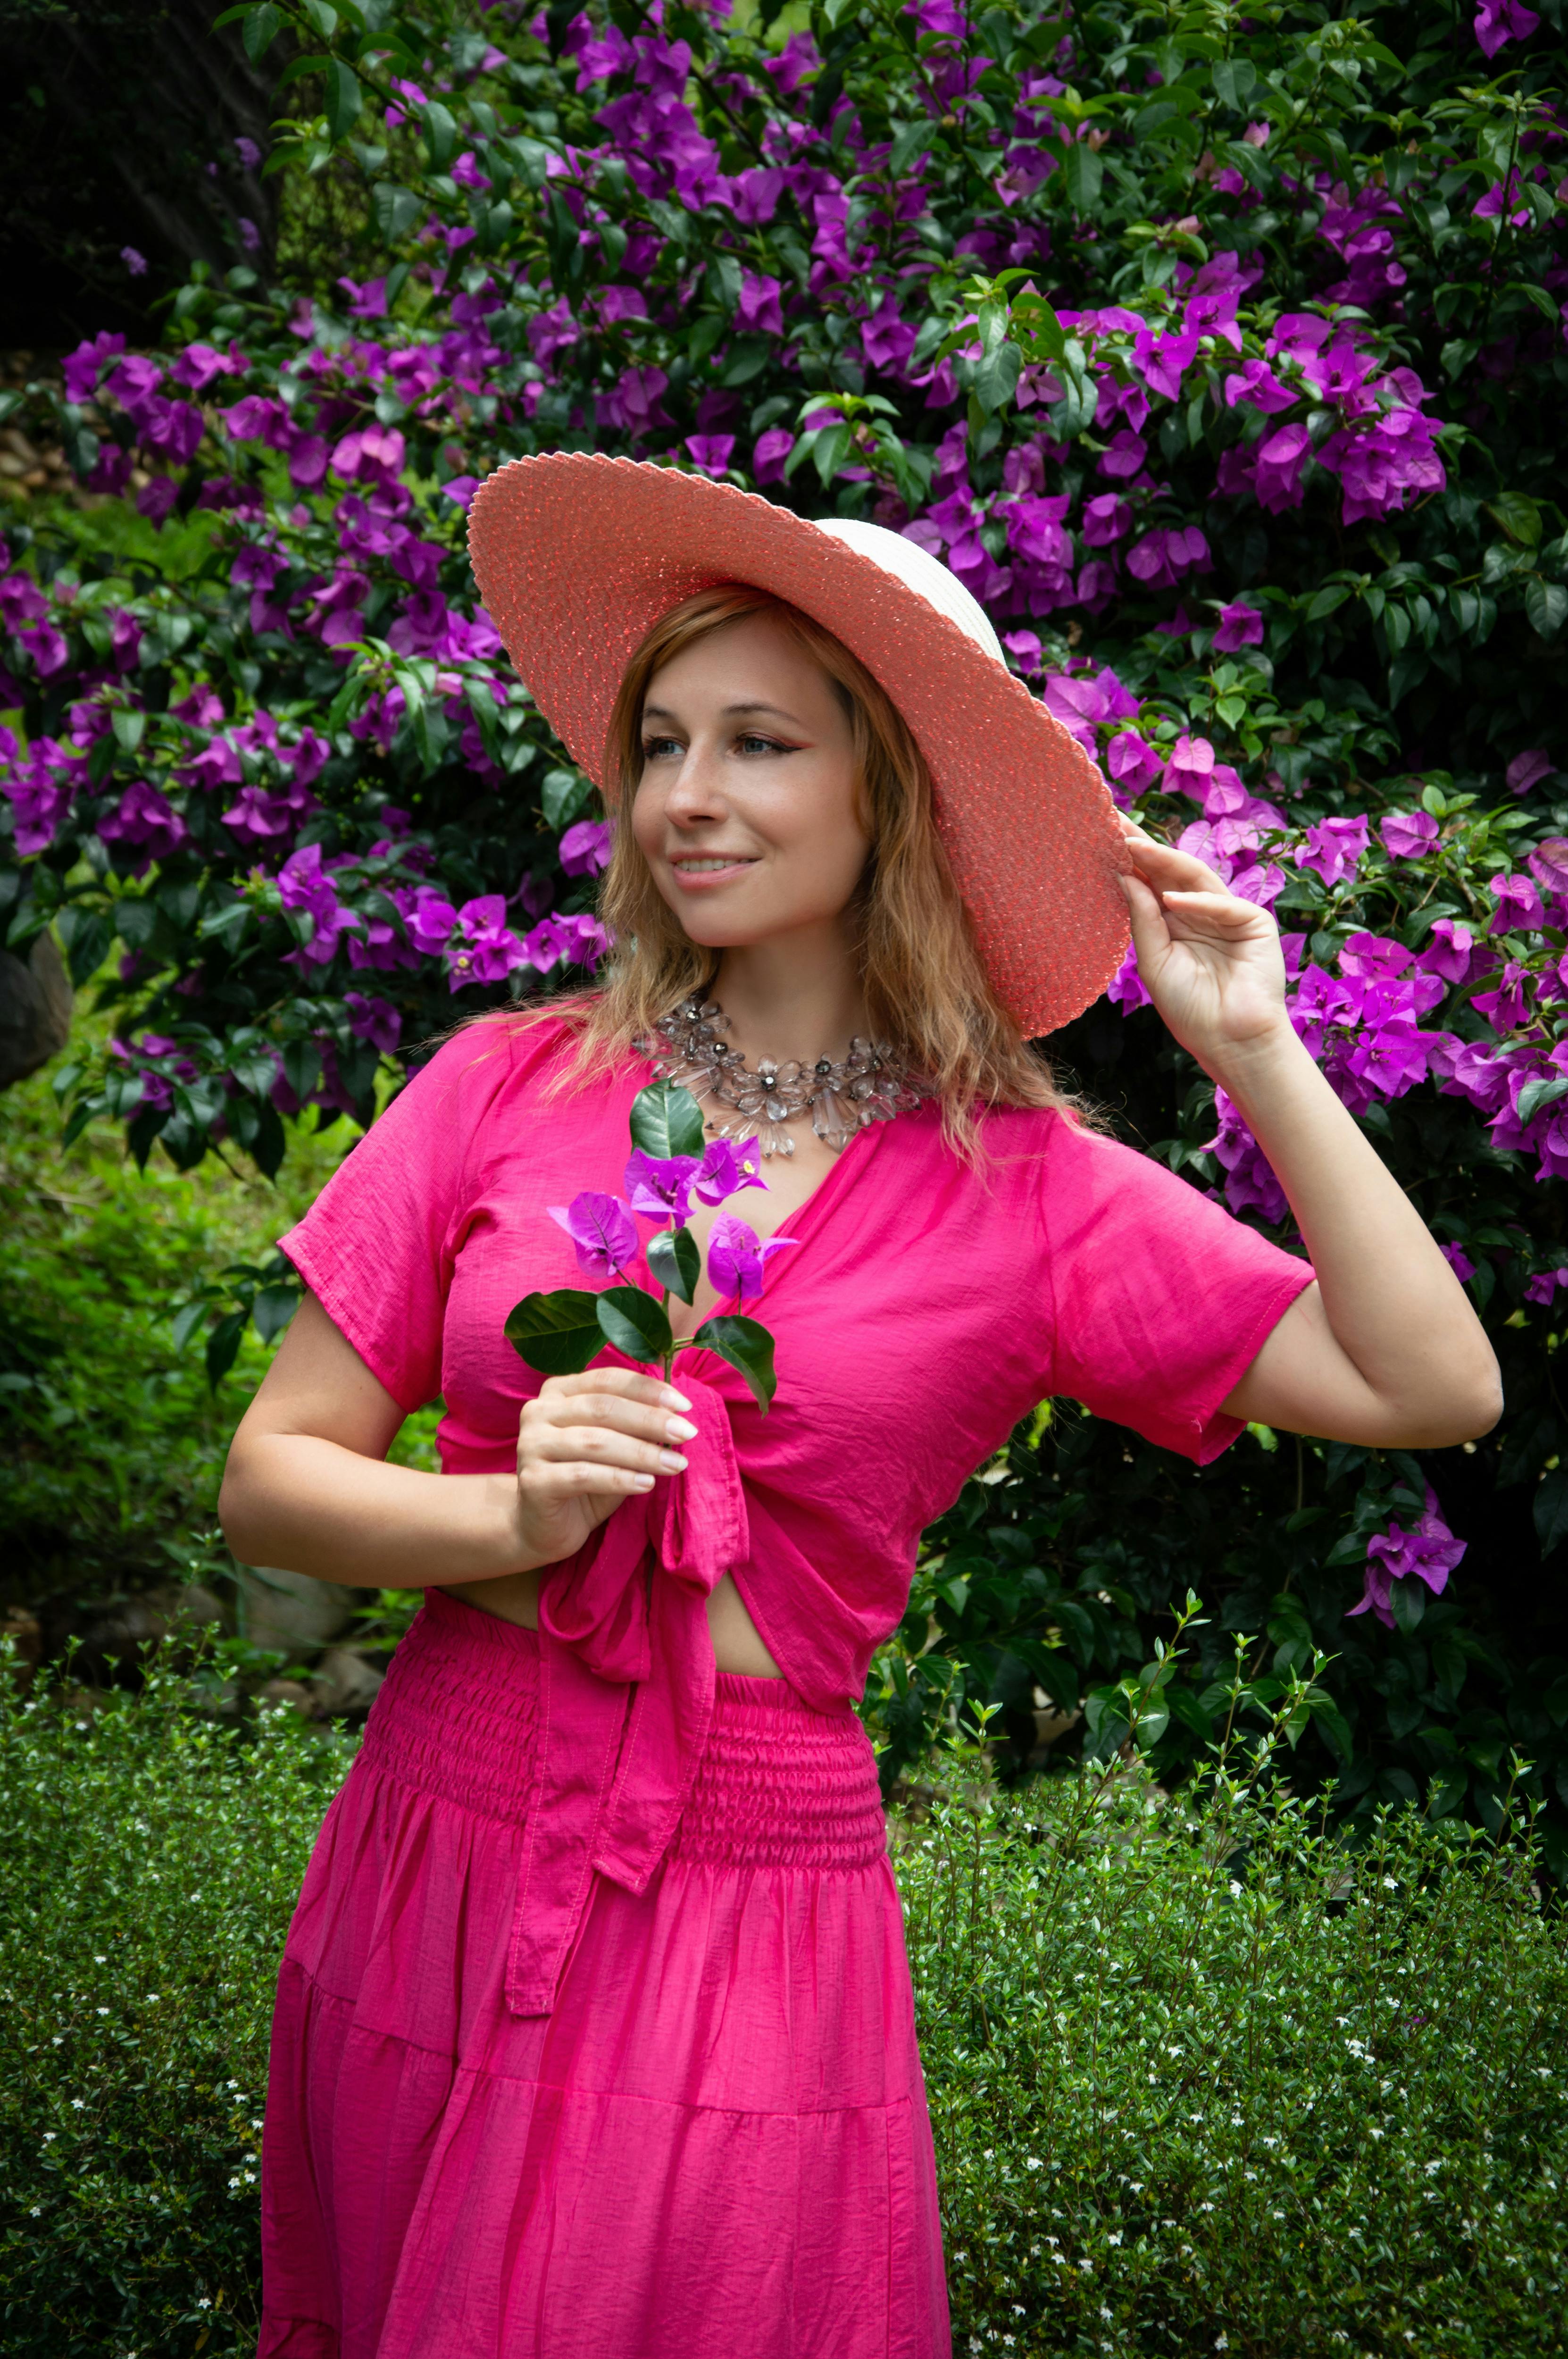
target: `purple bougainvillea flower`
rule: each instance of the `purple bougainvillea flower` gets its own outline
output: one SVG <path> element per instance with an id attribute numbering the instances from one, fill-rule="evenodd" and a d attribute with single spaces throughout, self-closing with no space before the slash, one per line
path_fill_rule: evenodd
<path id="1" fill-rule="evenodd" d="M 1537 13 L 1522 5 L 1520 0 L 1482 0 L 1473 23 L 1476 39 L 1488 59 L 1496 55 L 1498 49 L 1511 40 L 1527 38 L 1538 28 L 1541 19 Z"/>
<path id="2" fill-rule="evenodd" d="M 1263 636 L 1263 619 L 1260 611 L 1244 602 L 1223 605 L 1213 644 L 1216 652 L 1226 653 L 1261 644 Z"/>
<path id="3" fill-rule="evenodd" d="M 1130 796 L 1140 795 L 1161 776 L 1162 766 L 1159 756 L 1136 729 L 1125 729 L 1110 740 L 1107 755 L 1107 765 L 1112 779 Z"/>
<path id="4" fill-rule="evenodd" d="M 1496 930 L 1539 929 L 1545 922 L 1545 914 L 1536 886 L 1530 876 L 1517 873 L 1491 877 L 1489 889 L 1499 904 L 1495 923 Z"/>
<path id="5" fill-rule="evenodd" d="M 1423 1511 L 1409 1533 L 1392 1520 L 1386 1533 L 1375 1536 L 1368 1542 L 1368 1563 L 1363 1597 L 1348 1613 L 1352 1616 L 1370 1611 L 1388 1627 L 1395 1626 L 1390 1600 L 1394 1580 L 1419 1576 L 1435 1594 L 1442 1594 L 1451 1572 L 1465 1554 L 1466 1544 L 1454 1536 L 1443 1518 L 1434 1492 L 1427 1486 Z"/>
<path id="6" fill-rule="evenodd" d="M 1178 737 L 1165 766 L 1165 782 L 1167 792 L 1184 794 L 1199 800 L 1203 799 L 1215 766 L 1214 749 L 1210 742 L 1204 737 L 1184 734 Z"/>
<path id="7" fill-rule="evenodd" d="M 585 1276 L 602 1280 L 622 1274 L 638 1251 L 638 1234 L 629 1207 L 619 1198 L 602 1191 L 580 1191 L 568 1207 L 547 1207 L 549 1216 L 564 1229 L 573 1244 L 579 1267 Z"/>
<path id="8" fill-rule="evenodd" d="M 692 1185 L 706 1158 L 694 1157 L 654 1158 L 639 1149 L 633 1152 L 625 1166 L 624 1183 L 633 1211 L 662 1223 L 670 1221 L 684 1224 L 688 1215 Z"/>
<path id="9" fill-rule="evenodd" d="M 1551 773 L 1556 766 L 1550 756 L 1541 748 L 1522 751 L 1509 763 L 1506 773 L 1506 784 L 1517 795 L 1522 796 L 1543 777 Z"/>
<path id="10" fill-rule="evenodd" d="M 687 439 L 685 446 L 698 472 L 710 476 L 721 476 L 729 468 L 735 446 L 736 438 L 732 435 L 697 435 Z"/>
<path id="11" fill-rule="evenodd" d="M 1440 1249 L 1444 1256 L 1461 1282 L 1465 1283 L 1474 1275 L 1475 1266 L 1464 1250 L 1454 1242 L 1441 1243 Z"/>
<path id="12" fill-rule="evenodd" d="M 1350 819 L 1333 818 L 1323 821 L 1306 831 L 1305 841 L 1296 848 L 1295 858 L 1297 866 L 1314 869 L 1326 885 L 1334 886 L 1353 875 L 1368 846 L 1369 830 L 1365 817 Z"/>
<path id="13" fill-rule="evenodd" d="M 1525 1288 L 1525 1299 L 1535 1304 L 1549 1304 L 1558 1289 L 1568 1286 L 1568 1267 L 1560 1267 L 1555 1269 L 1538 1273 L 1530 1278 Z"/>
<path id="14" fill-rule="evenodd" d="M 1543 896 L 1568 896 L 1568 839 L 1556 837 L 1544 840 L 1527 855 L 1527 864 Z"/>
<path id="15" fill-rule="evenodd" d="M 746 1189 L 766 1189 L 767 1184 L 760 1176 L 760 1145 L 756 1136 L 739 1141 L 723 1137 L 709 1142 L 693 1182 L 693 1191 L 703 1203 L 714 1205 Z"/>
<path id="16" fill-rule="evenodd" d="M 1433 849 L 1438 839 L 1438 825 L 1431 814 L 1422 810 L 1389 812 L 1379 823 L 1379 833 L 1390 859 L 1411 859 L 1422 856 Z"/>
<path id="17" fill-rule="evenodd" d="M 708 1243 L 708 1264 L 709 1278 L 722 1299 L 754 1299 L 762 1294 L 765 1264 L 776 1252 L 795 1244 L 795 1240 L 776 1235 L 762 1241 L 747 1223 L 731 1215 L 720 1214 L 714 1223 Z"/>
<path id="18" fill-rule="evenodd" d="M 759 437 L 754 448 L 752 471 L 754 481 L 759 484 L 783 480 L 784 464 L 794 447 L 795 436 L 789 428 L 774 427 L 767 429 Z"/>
<path id="19" fill-rule="evenodd" d="M 560 839 L 559 854 L 561 868 L 569 875 L 596 875 L 609 864 L 611 831 L 607 821 L 581 821 L 568 829 Z"/>

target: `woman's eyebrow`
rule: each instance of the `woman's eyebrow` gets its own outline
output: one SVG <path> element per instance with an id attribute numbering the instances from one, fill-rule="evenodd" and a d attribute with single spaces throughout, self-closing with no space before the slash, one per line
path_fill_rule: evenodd
<path id="1" fill-rule="evenodd" d="M 755 713 L 771 714 L 796 728 L 804 728 L 805 724 L 785 710 L 760 701 L 744 701 L 721 707 L 721 717 L 736 717 Z M 678 717 L 669 709 L 650 701 L 643 707 L 643 720 L 676 721 Z"/>

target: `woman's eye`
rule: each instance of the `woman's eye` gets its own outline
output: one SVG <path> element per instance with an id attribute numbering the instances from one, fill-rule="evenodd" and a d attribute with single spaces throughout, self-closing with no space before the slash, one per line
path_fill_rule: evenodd
<path id="1" fill-rule="evenodd" d="M 738 740 L 738 751 L 748 754 L 765 754 L 781 753 L 790 750 L 779 742 L 760 734 L 748 734 Z"/>
<path id="2" fill-rule="evenodd" d="M 645 763 L 668 757 L 672 753 L 677 754 L 680 750 L 677 741 L 668 737 L 650 737 L 644 739 L 643 748 L 643 759 Z"/>

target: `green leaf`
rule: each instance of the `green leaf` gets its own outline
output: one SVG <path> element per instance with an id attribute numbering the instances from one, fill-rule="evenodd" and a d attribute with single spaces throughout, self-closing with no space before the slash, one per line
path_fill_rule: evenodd
<path id="1" fill-rule="evenodd" d="M 897 179 L 905 175 L 916 159 L 927 151 L 936 137 L 937 125 L 928 120 L 903 125 L 894 134 L 887 167 L 891 178 Z"/>
<path id="2" fill-rule="evenodd" d="M 589 782 L 576 771 L 557 767 L 546 774 L 541 786 L 541 809 L 547 825 L 556 830 L 562 830 L 579 815 L 590 798 L 591 788 Z"/>
<path id="3" fill-rule="evenodd" d="M 1312 1716 L 1327 1737 L 1335 1752 L 1346 1764 L 1353 1758 L 1354 1740 L 1348 1723 L 1329 1698 L 1314 1691 L 1309 1706 Z"/>
<path id="4" fill-rule="evenodd" d="M 67 962 L 71 982 L 80 988 L 92 979 L 107 954 L 114 932 L 108 917 L 94 914 L 82 919 L 72 932 Z"/>
<path id="5" fill-rule="evenodd" d="M 1065 182 L 1070 201 L 1077 212 L 1086 213 L 1095 211 L 1098 204 L 1104 173 L 1102 158 L 1084 141 L 1076 141 L 1069 147 L 1064 164 Z"/>
<path id="6" fill-rule="evenodd" d="M 1257 70 L 1249 60 L 1216 61 L 1211 70 L 1214 88 L 1222 103 L 1237 111 L 1244 110 L 1257 83 Z"/>
<path id="7" fill-rule="evenodd" d="M 1540 510 L 1534 500 L 1520 493 L 1510 492 L 1498 495 L 1495 500 L 1486 503 L 1487 510 L 1512 540 L 1532 549 L 1541 539 L 1541 523 Z"/>
<path id="8" fill-rule="evenodd" d="M 419 214 L 421 201 L 415 192 L 396 184 L 384 181 L 373 185 L 373 204 L 377 227 L 383 238 L 390 244 L 401 239 L 413 226 Z"/>
<path id="9" fill-rule="evenodd" d="M 674 1339 L 667 1314 L 654 1297 L 637 1287 L 612 1288 L 594 1297 L 598 1325 L 605 1340 L 627 1357 L 639 1362 L 659 1361 L 673 1349 Z"/>
<path id="10" fill-rule="evenodd" d="M 283 1282 L 265 1287 L 258 1291 L 252 1305 L 252 1318 L 264 1344 L 270 1344 L 288 1325 L 299 1305 L 301 1290 L 298 1285 Z"/>
<path id="11" fill-rule="evenodd" d="M 325 79 L 325 109 L 330 137 L 336 143 L 345 139 L 354 125 L 363 103 L 361 86 L 351 68 L 341 59 L 333 58 Z"/>
<path id="12" fill-rule="evenodd" d="M 848 457 L 852 447 L 852 429 L 849 423 L 841 420 L 836 425 L 823 429 L 816 435 L 812 455 L 820 480 L 826 488 Z"/>
<path id="13" fill-rule="evenodd" d="M 1536 1489 L 1533 1504 L 1533 1519 L 1543 1556 L 1549 1556 L 1568 1535 L 1568 1466 L 1560 1466 L 1545 1476 Z"/>
<path id="14" fill-rule="evenodd" d="M 633 1146 L 659 1160 L 686 1156 L 702 1157 L 706 1147 L 702 1114 L 697 1101 L 687 1089 L 667 1082 L 649 1085 L 637 1093 L 631 1109 L 630 1128 Z"/>
<path id="15" fill-rule="evenodd" d="M 504 1322 L 503 1333 L 526 1364 L 546 1375 L 579 1374 L 602 1346 L 604 1339 L 597 1320 L 598 1295 L 585 1290 L 568 1288 L 531 1293 L 515 1305 Z"/>
<path id="16" fill-rule="evenodd" d="M 1568 1093 L 1568 1075 L 1539 1076 L 1526 1083 L 1520 1090 L 1516 1108 L 1518 1118 L 1522 1123 L 1528 1123 L 1544 1106 L 1553 1103 Z"/>
<path id="17" fill-rule="evenodd" d="M 1532 576 L 1525 586 L 1524 602 L 1527 619 L 1537 635 L 1545 641 L 1554 637 L 1568 616 L 1568 587 L 1545 581 L 1539 576 Z"/>
<path id="18" fill-rule="evenodd" d="M 1019 380 L 1022 365 L 1022 355 L 1018 345 L 1011 341 L 1003 341 L 983 358 L 974 373 L 973 392 L 989 417 L 1011 400 Z"/>
<path id="19" fill-rule="evenodd" d="M 265 4 L 252 7 L 245 13 L 243 39 L 246 54 L 252 63 L 257 63 L 269 47 L 281 27 L 281 10 L 268 0 Z"/>
<path id="20" fill-rule="evenodd" d="M 713 1352 L 741 1375 L 762 1410 L 766 1413 L 777 1389 L 773 1360 L 773 1340 L 766 1329 L 749 1318 L 726 1314 L 704 1321 L 691 1340 L 695 1343 Z"/>
<path id="21" fill-rule="evenodd" d="M 693 1301 L 700 1272 L 700 1255 L 696 1240 L 688 1229 L 682 1227 L 670 1231 L 655 1233 L 646 1248 L 649 1269 L 659 1284 L 689 1306 Z"/>
<path id="22" fill-rule="evenodd" d="M 248 1312 L 242 1309 L 230 1313 L 220 1321 L 210 1335 L 205 1353 L 207 1379 L 213 1392 L 236 1358 L 248 1320 Z"/>
<path id="23" fill-rule="evenodd" d="M 1352 594 L 1347 585 L 1335 584 L 1319 591 L 1309 601 L 1305 609 L 1305 619 L 1309 621 L 1320 620 L 1336 611 Z"/>
<path id="24" fill-rule="evenodd" d="M 172 1323 L 173 1343 L 177 1352 L 183 1352 L 188 1346 L 193 1335 L 203 1322 L 209 1307 L 208 1299 L 203 1297 L 183 1306 L 175 1315 Z"/>
<path id="25" fill-rule="evenodd" d="M 438 102 L 430 102 L 423 111 L 427 147 L 433 168 L 440 172 L 451 159 L 457 147 L 458 125 L 451 112 Z"/>
<path id="26" fill-rule="evenodd" d="M 112 712 L 112 727 L 114 739 L 126 753 L 134 754 L 140 745 L 146 729 L 146 716 L 145 711 L 119 708 Z"/>

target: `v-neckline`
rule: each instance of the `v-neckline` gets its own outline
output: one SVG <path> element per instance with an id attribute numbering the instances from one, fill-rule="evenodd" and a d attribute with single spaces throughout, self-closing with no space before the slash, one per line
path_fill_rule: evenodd
<path id="1" fill-rule="evenodd" d="M 751 1306 L 752 1315 L 762 1315 L 769 1299 L 795 1266 L 832 1209 L 831 1201 L 845 1190 L 845 1169 L 862 1171 L 879 1147 L 882 1135 L 892 1126 L 889 1122 L 871 1124 L 853 1135 L 834 1163 L 793 1215 L 787 1216 L 791 1249 L 782 1256 L 771 1258 L 762 1293 Z M 705 1320 L 737 1313 L 741 1309 L 739 1296 L 721 1297 L 705 1315 Z M 856 1147 L 864 1139 L 864 1149 L 856 1155 Z M 645 1266 L 646 1243 L 640 1254 Z"/>

